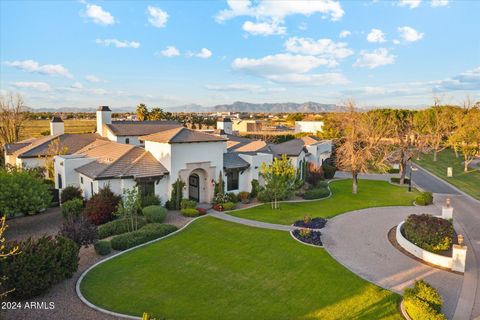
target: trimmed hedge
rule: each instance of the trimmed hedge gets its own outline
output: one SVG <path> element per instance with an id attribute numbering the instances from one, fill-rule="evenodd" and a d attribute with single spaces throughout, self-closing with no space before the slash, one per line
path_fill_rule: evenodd
<path id="1" fill-rule="evenodd" d="M 433 196 L 431 192 L 423 192 L 415 199 L 415 203 L 418 205 L 423 206 L 429 205 L 433 203 Z"/>
<path id="2" fill-rule="evenodd" d="M 323 166 L 322 167 L 324 174 L 325 179 L 333 179 L 336 172 L 336 167 L 332 165 L 330 165 L 326 163 L 325 163 L 321 165 Z"/>
<path id="3" fill-rule="evenodd" d="M 186 208 L 181 210 L 182 215 L 186 217 L 195 217 L 199 216 L 199 211 L 195 208 Z"/>
<path id="4" fill-rule="evenodd" d="M 315 188 L 307 190 L 304 195 L 304 199 L 310 200 L 313 199 L 319 199 L 327 197 L 330 195 L 330 190 L 326 187 L 317 187 L 319 188 Z"/>
<path id="5" fill-rule="evenodd" d="M 398 177 L 393 177 L 389 179 L 391 180 L 390 181 L 393 183 L 400 184 L 400 178 Z M 408 184 L 410 183 L 410 179 L 409 178 L 405 178 L 404 180 L 404 184 Z"/>
<path id="6" fill-rule="evenodd" d="M 157 195 L 151 194 L 153 195 L 147 195 L 141 198 L 141 207 L 143 208 L 154 205 L 161 205 L 161 201 L 159 197 Z"/>
<path id="7" fill-rule="evenodd" d="M 223 204 L 223 209 L 226 211 L 232 210 L 236 208 L 236 203 L 232 202 L 227 202 Z"/>
<path id="8" fill-rule="evenodd" d="M 194 208 L 196 207 L 197 203 L 196 201 L 187 199 L 183 199 L 181 202 L 181 209 Z"/>
<path id="9" fill-rule="evenodd" d="M 165 219 L 167 215 L 167 209 L 162 207 L 159 205 L 152 205 L 146 207 L 142 209 L 143 214 L 145 218 L 148 223 L 162 223 Z"/>
<path id="10" fill-rule="evenodd" d="M 152 223 L 147 225 L 136 231 L 131 232 L 119 235 L 112 238 L 111 242 L 111 246 L 113 249 L 122 251 L 130 248 L 147 242 L 164 236 L 168 234 L 177 230 L 176 226 L 165 224 Z"/>
<path id="11" fill-rule="evenodd" d="M 84 209 L 84 208 L 83 200 L 76 198 L 70 200 L 69 200 L 62 203 L 61 207 L 61 211 L 64 218 L 77 217 L 79 217 L 82 213 Z"/>
<path id="12" fill-rule="evenodd" d="M 257 179 L 253 179 L 251 182 L 251 190 L 250 197 L 252 198 L 256 198 L 260 189 L 260 185 L 258 180 Z"/>
<path id="13" fill-rule="evenodd" d="M 110 241 L 104 240 L 100 240 L 94 244 L 94 248 L 96 253 L 102 256 L 109 254 L 111 251 L 111 246 Z"/>
<path id="14" fill-rule="evenodd" d="M 426 282 L 421 280 L 415 282 L 414 287 L 405 289 L 404 296 L 404 305 L 405 309 L 412 320 L 421 320 L 425 319 L 434 320 L 446 320 L 446 317 L 441 312 L 442 302 L 443 304 L 442 298 L 436 290 Z"/>
<path id="15" fill-rule="evenodd" d="M 125 233 L 129 231 L 128 228 L 128 221 L 124 219 L 119 219 L 104 224 L 99 226 L 98 229 L 98 238 L 103 239 L 113 235 L 117 235 Z M 138 219 L 138 227 L 140 228 L 147 223 L 146 222 L 146 221 L 140 217 Z"/>
<path id="16" fill-rule="evenodd" d="M 400 170 L 399 168 L 391 168 L 387 170 L 387 173 L 392 174 L 397 174 L 401 171 Z"/>
<path id="17" fill-rule="evenodd" d="M 407 217 L 403 226 L 403 232 L 405 237 L 411 242 L 424 249 L 435 253 L 449 249 L 452 243 L 452 239 L 454 232 L 452 222 L 441 218 L 426 214 L 420 215 L 411 215 Z"/>

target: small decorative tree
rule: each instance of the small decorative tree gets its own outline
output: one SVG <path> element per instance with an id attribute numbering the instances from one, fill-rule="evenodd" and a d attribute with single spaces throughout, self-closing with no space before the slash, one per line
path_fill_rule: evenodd
<path id="1" fill-rule="evenodd" d="M 169 205 L 170 209 L 179 210 L 180 210 L 181 206 L 181 202 L 183 198 L 183 188 L 184 188 L 186 184 L 179 177 L 172 185 L 171 197 L 169 203 L 171 204 Z"/>
<path id="2" fill-rule="evenodd" d="M 265 186 L 266 190 L 271 196 L 272 201 L 271 204 L 273 209 L 278 209 L 279 205 L 278 201 L 283 199 L 290 195 L 294 189 L 295 185 L 296 175 L 295 169 L 285 154 L 279 159 L 276 157 L 271 165 L 262 164 L 262 174 L 265 180 Z"/>
<path id="3" fill-rule="evenodd" d="M 214 192 L 214 197 L 213 202 L 216 204 L 221 204 L 225 202 L 225 197 L 224 184 L 222 171 L 220 171 L 219 174 L 218 182 L 215 183 Z"/>
<path id="4" fill-rule="evenodd" d="M 141 200 L 137 186 L 129 189 L 124 190 L 122 199 L 117 209 L 116 214 L 121 217 L 127 221 L 128 231 L 136 231 L 138 228 L 138 213 L 141 209 Z"/>

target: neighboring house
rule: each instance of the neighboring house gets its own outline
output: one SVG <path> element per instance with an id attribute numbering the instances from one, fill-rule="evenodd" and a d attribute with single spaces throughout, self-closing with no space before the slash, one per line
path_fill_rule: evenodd
<path id="1" fill-rule="evenodd" d="M 321 132 L 323 127 L 324 123 L 323 121 L 295 121 L 295 133 L 309 133 L 316 134 L 318 131 Z"/>
<path id="2" fill-rule="evenodd" d="M 257 132 L 262 131 L 262 121 L 258 120 L 250 120 L 238 119 L 234 119 L 233 122 L 233 131 L 236 132 L 246 133 L 253 132 Z"/>

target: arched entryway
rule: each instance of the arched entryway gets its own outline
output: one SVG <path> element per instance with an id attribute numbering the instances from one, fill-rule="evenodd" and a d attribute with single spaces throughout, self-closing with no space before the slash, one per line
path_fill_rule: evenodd
<path id="1" fill-rule="evenodd" d="M 192 200 L 199 202 L 200 198 L 200 178 L 198 174 L 196 173 L 192 173 L 189 177 L 188 181 L 189 193 L 189 199 Z"/>

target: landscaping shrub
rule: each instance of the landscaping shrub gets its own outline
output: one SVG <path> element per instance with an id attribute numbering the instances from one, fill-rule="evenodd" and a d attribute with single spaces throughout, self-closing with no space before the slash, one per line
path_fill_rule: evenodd
<path id="1" fill-rule="evenodd" d="M 260 189 L 260 185 L 257 179 L 253 179 L 251 182 L 251 190 L 250 197 L 252 198 L 256 198 Z"/>
<path id="2" fill-rule="evenodd" d="M 197 208 L 196 207 L 197 211 L 198 209 L 199 215 L 203 215 L 207 214 L 207 209 L 205 208 L 199 208 L 201 207 Z"/>
<path id="3" fill-rule="evenodd" d="M 167 209 L 164 208 L 159 205 L 152 205 L 144 208 L 143 209 L 143 214 L 145 218 L 148 223 L 162 223 L 165 219 L 167 215 Z"/>
<path id="4" fill-rule="evenodd" d="M 197 206 L 197 202 L 193 200 L 185 199 L 184 198 L 181 202 L 181 209 L 194 208 Z"/>
<path id="5" fill-rule="evenodd" d="M 195 217 L 199 216 L 199 211 L 195 208 L 186 208 L 181 210 L 182 215 L 186 217 Z"/>
<path id="6" fill-rule="evenodd" d="M 316 186 L 325 178 L 324 173 L 322 166 L 319 166 L 312 162 L 308 162 L 307 166 L 306 175 L 306 181 L 310 184 L 314 186 Z"/>
<path id="7" fill-rule="evenodd" d="M 69 200 L 62 203 L 61 207 L 61 211 L 64 218 L 74 217 L 78 217 L 83 214 L 82 213 L 84 209 L 84 205 L 82 200 L 78 198 L 74 198 L 74 199 Z"/>
<path id="8" fill-rule="evenodd" d="M 398 174 L 400 171 L 400 169 L 396 168 L 389 168 L 387 171 L 387 173 L 392 174 Z"/>
<path id="9" fill-rule="evenodd" d="M 319 217 L 313 219 L 308 216 L 305 216 L 303 220 L 299 220 L 294 223 L 294 226 L 303 228 L 318 229 L 324 228 L 327 222 L 327 220 L 323 218 Z"/>
<path id="10" fill-rule="evenodd" d="M 426 250 L 433 252 L 438 252 L 446 250 L 450 248 L 454 231 L 452 223 L 447 220 L 426 214 L 420 215 L 411 215 L 407 217 L 403 226 L 403 232 L 406 239 L 418 246 Z"/>
<path id="11" fill-rule="evenodd" d="M 423 280 L 415 281 L 414 287 L 405 289 L 404 296 L 404 305 L 405 309 L 412 320 L 421 320 L 425 319 L 434 320 L 444 320 L 447 318 L 441 313 L 442 302 L 442 298 L 436 290 Z"/>
<path id="12" fill-rule="evenodd" d="M 30 238 L 19 243 L 13 242 L 7 243 L 7 247 L 19 246 L 20 253 L 0 260 L 0 275 L 8 275 L 2 282 L 2 292 L 11 289 L 16 289 L 8 295 L 15 299 L 28 299 L 39 295 L 47 291 L 53 284 L 57 283 L 66 278 L 70 278 L 78 267 L 78 257 L 79 247 L 71 240 L 64 237 L 58 236 L 54 238 L 50 236 L 45 236 L 35 240 Z"/>
<path id="13" fill-rule="evenodd" d="M 156 195 L 152 194 L 153 195 L 147 195 L 141 198 L 141 207 L 143 208 L 154 205 L 160 206 L 161 204 L 160 198 Z"/>
<path id="14" fill-rule="evenodd" d="M 95 243 L 98 238 L 98 234 L 97 227 L 87 219 L 83 214 L 79 216 L 70 216 L 65 219 L 62 225 L 60 230 L 60 234 L 72 240 L 79 246 L 87 246 L 91 244 Z M 69 201 L 75 201 L 74 199 Z"/>
<path id="15" fill-rule="evenodd" d="M 49 207 L 52 197 L 49 191 L 49 186 L 45 184 L 43 179 L 36 170 L 19 170 L 13 169 L 9 171 L 5 169 L 0 168 L 0 214 L 4 214 L 10 216 L 14 216 L 22 213 L 32 215 L 37 213 L 42 209 Z"/>
<path id="16" fill-rule="evenodd" d="M 325 179 L 333 179 L 334 176 L 336 171 L 336 167 L 332 165 L 325 163 L 323 163 L 322 166 L 323 171 Z"/>
<path id="17" fill-rule="evenodd" d="M 223 204 L 223 209 L 227 211 L 230 210 L 232 210 L 236 208 L 236 203 L 232 202 L 227 202 Z"/>
<path id="18" fill-rule="evenodd" d="M 78 199 L 83 200 L 83 197 L 81 189 L 79 187 L 70 185 L 66 187 L 62 190 L 60 198 L 61 198 L 61 202 L 62 204 L 66 202 L 74 199 Z"/>
<path id="19" fill-rule="evenodd" d="M 423 192 L 418 196 L 416 197 L 415 202 L 418 205 L 422 206 L 429 205 L 433 203 L 433 196 L 431 192 Z"/>
<path id="20" fill-rule="evenodd" d="M 85 212 L 90 221 L 95 224 L 98 225 L 105 223 L 111 220 L 116 209 L 121 199 L 121 197 L 113 193 L 108 186 L 100 189 L 98 193 L 93 195 L 92 198 L 87 201 L 85 209 Z"/>
<path id="21" fill-rule="evenodd" d="M 102 225 L 98 226 L 98 237 L 101 239 L 114 235 L 117 235 L 125 233 L 129 231 L 129 221 L 128 221 L 124 219 L 119 219 L 108 222 Z M 147 224 L 146 223 L 145 219 L 139 218 L 138 221 L 138 226 L 140 229 L 143 225 Z"/>
<path id="22" fill-rule="evenodd" d="M 328 188 L 324 187 L 317 187 L 319 188 L 315 188 L 307 190 L 304 195 L 304 199 L 310 200 L 313 199 L 318 199 L 327 197 L 330 195 L 330 191 Z"/>
<path id="23" fill-rule="evenodd" d="M 271 194 L 265 189 L 261 189 L 263 190 L 260 190 L 257 196 L 257 200 L 261 202 L 270 202 L 272 199 Z"/>
<path id="24" fill-rule="evenodd" d="M 178 229 L 174 225 L 152 223 L 147 225 L 136 231 L 131 232 L 119 235 L 112 238 L 111 243 L 111 247 L 116 250 L 124 250 L 141 244 L 164 236 Z"/>
<path id="25" fill-rule="evenodd" d="M 294 236 L 294 237 L 303 242 L 319 246 L 322 246 L 321 235 L 322 234 L 318 231 L 312 231 L 311 229 L 305 228 L 301 228 L 303 229 L 296 229 L 292 232 Z"/>
<path id="26" fill-rule="evenodd" d="M 96 253 L 102 256 L 109 254 L 111 251 L 111 246 L 110 241 L 104 240 L 100 240 L 94 244 L 94 248 Z"/>
<path id="27" fill-rule="evenodd" d="M 226 201 L 224 202 L 231 202 L 236 203 L 238 202 L 238 198 L 236 194 L 232 192 L 228 192 L 230 193 L 226 193 Z"/>
<path id="28" fill-rule="evenodd" d="M 250 198 L 250 193 L 245 191 L 243 191 L 238 194 L 238 199 L 243 203 L 248 203 Z"/>
<path id="29" fill-rule="evenodd" d="M 400 184 L 400 178 L 398 177 L 393 177 L 389 179 L 391 180 L 390 181 L 393 183 Z M 405 178 L 404 180 L 404 184 L 409 184 L 410 182 L 409 178 Z"/>
<path id="30" fill-rule="evenodd" d="M 167 208 L 173 210 L 180 210 L 181 208 L 181 202 L 183 198 L 183 187 L 185 186 L 185 182 L 179 179 L 177 179 L 172 185 L 171 197 L 169 201 L 167 203 Z"/>

